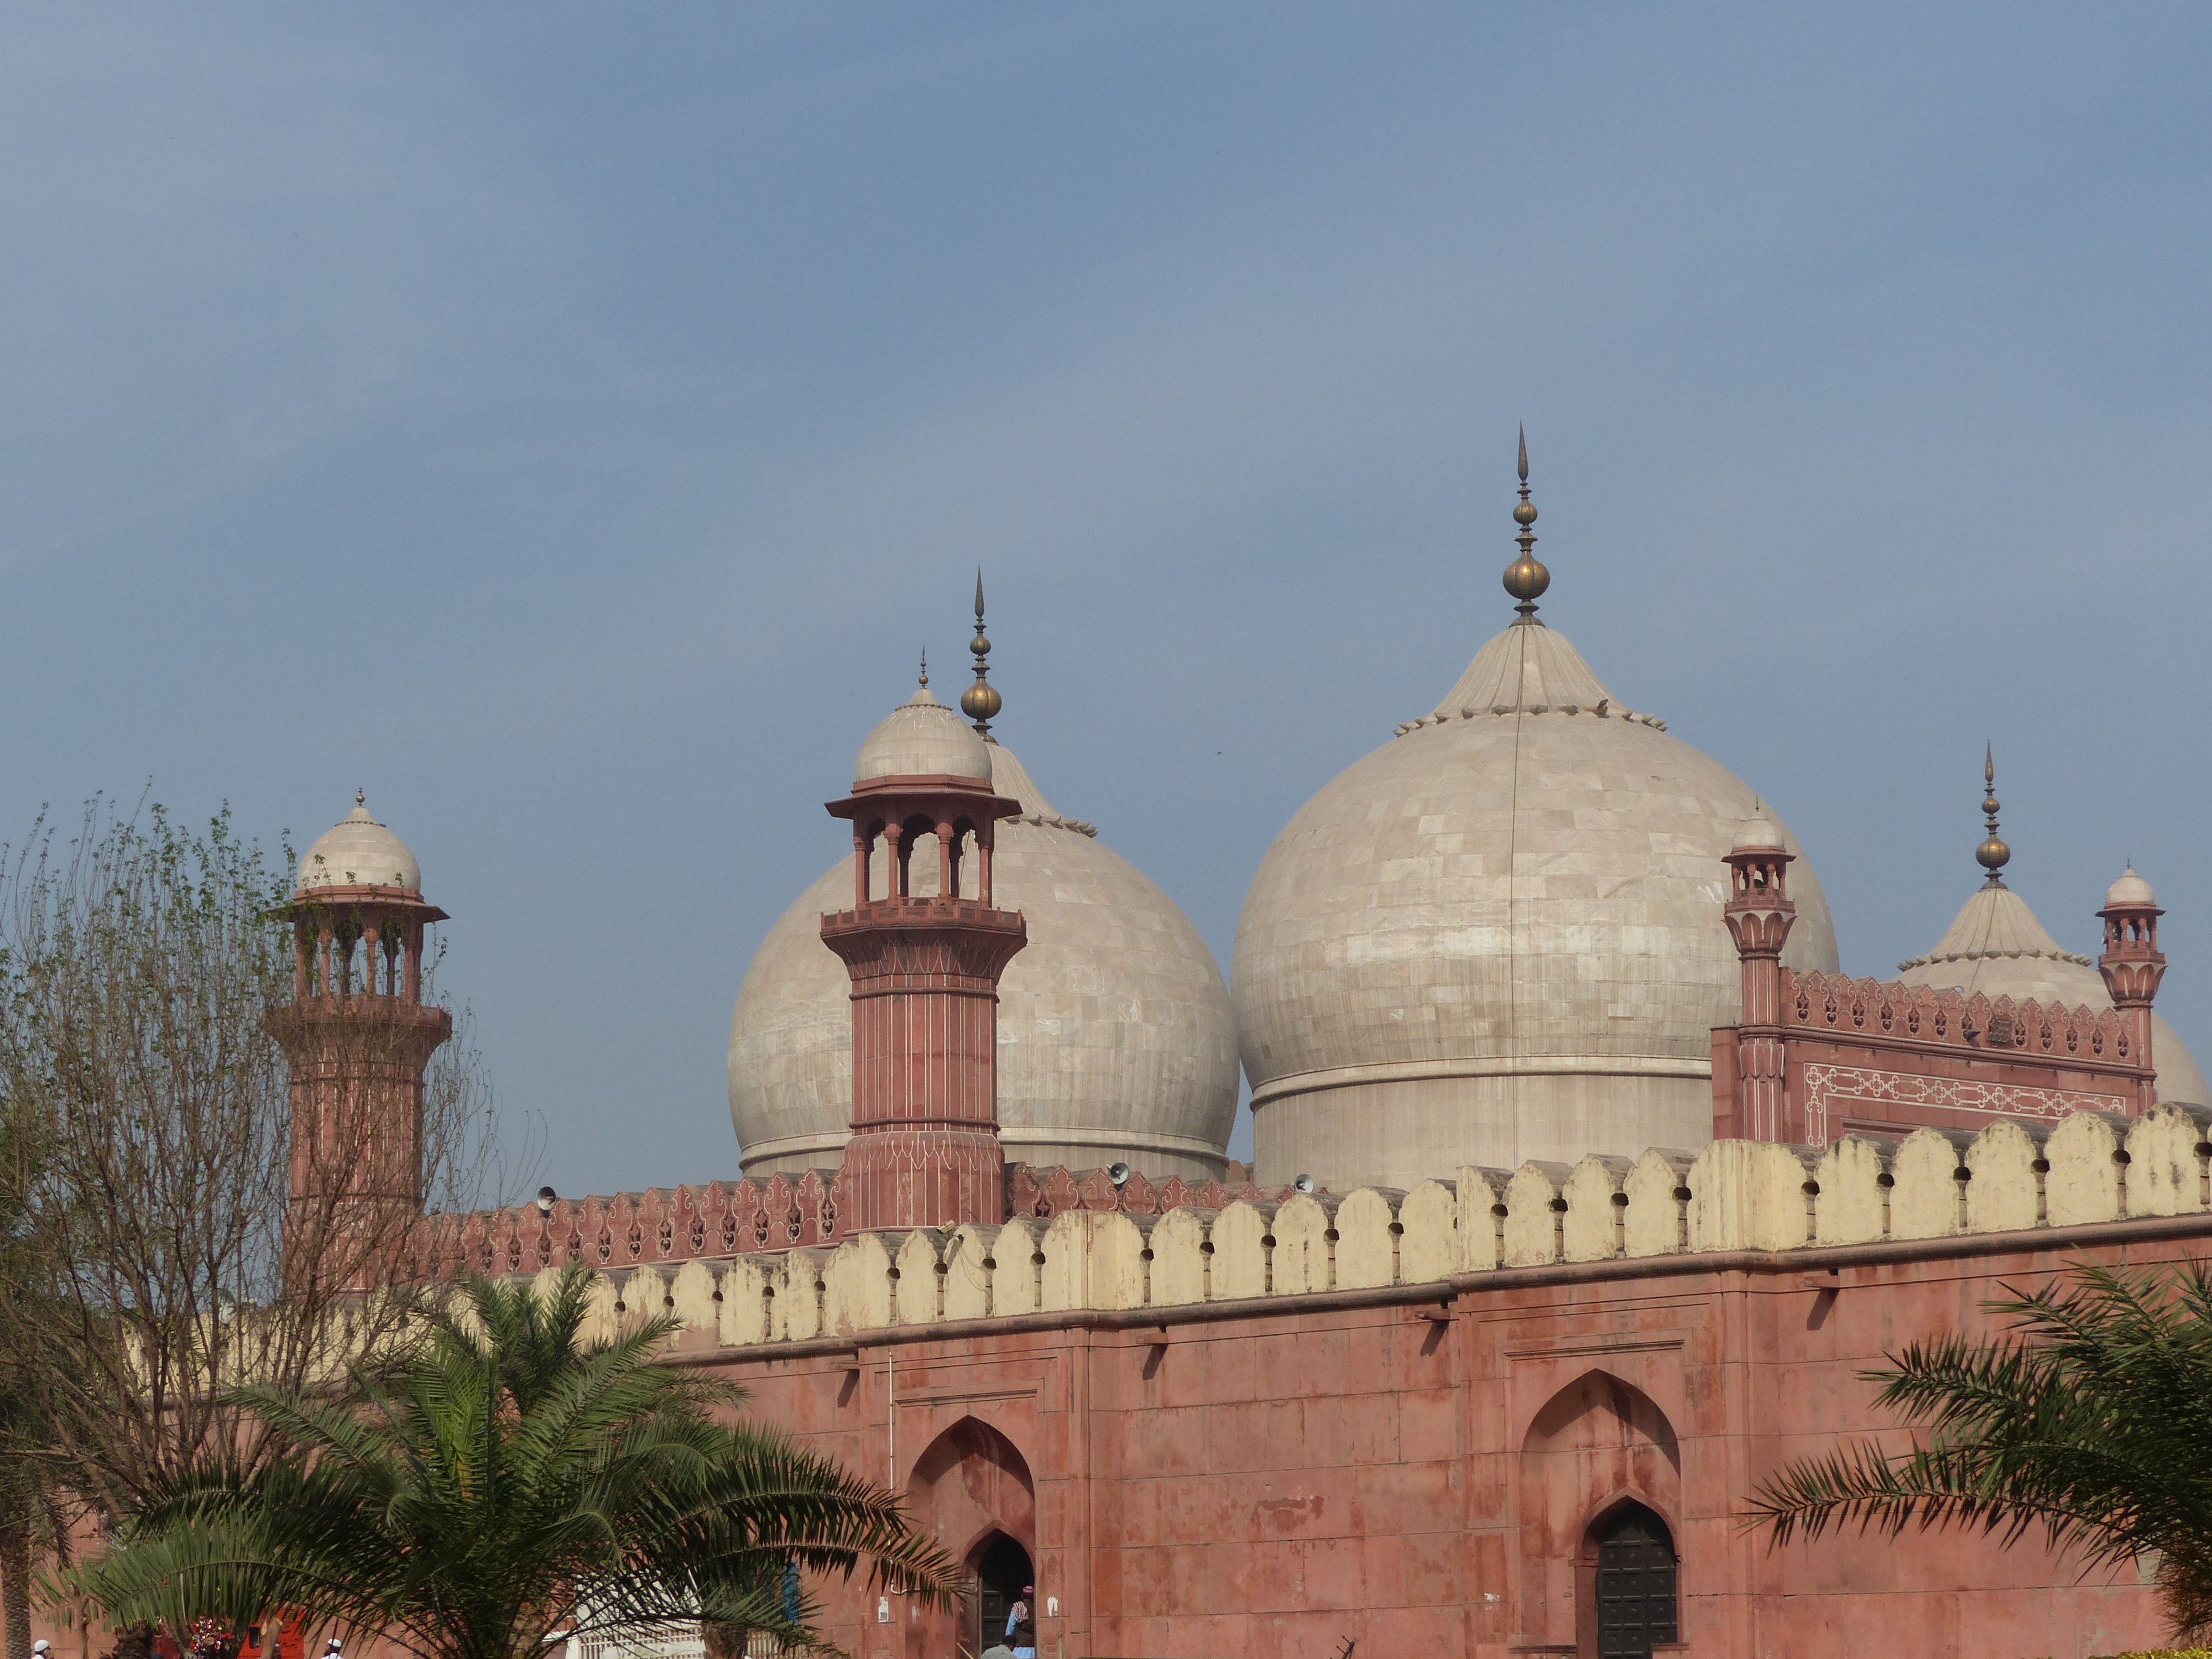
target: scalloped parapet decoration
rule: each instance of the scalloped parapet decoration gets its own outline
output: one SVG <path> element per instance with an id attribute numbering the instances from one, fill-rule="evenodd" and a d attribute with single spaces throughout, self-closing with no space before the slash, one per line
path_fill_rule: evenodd
<path id="1" fill-rule="evenodd" d="M 1985 1053 L 2008 1050 L 2025 1057 L 2133 1064 L 2130 1031 L 2118 1011 L 1997 998 L 1993 1001 L 1982 994 L 1815 972 L 1784 969 L 1782 1013 L 1787 1029 L 1952 1046 Z"/>
<path id="2" fill-rule="evenodd" d="M 2001 1120 L 1971 1135 L 1923 1127 L 1896 1139 L 1849 1134 L 1820 1149 L 1755 1141 L 1717 1140 L 1697 1154 L 1653 1149 L 1633 1159 L 1592 1155 L 1572 1165 L 1528 1163 L 1514 1170 L 1467 1168 L 1406 1190 L 1228 1194 L 1210 1183 L 1194 1195 L 1228 1200 L 1142 1210 L 1076 1202 L 1050 1214 L 1017 1214 L 1001 1225 L 914 1230 L 685 1257 L 693 1218 L 711 1240 L 726 1216 L 765 1216 L 773 1183 L 738 1182 L 556 1206 L 541 1229 L 513 1210 L 462 1218 L 453 1235 L 469 1267 L 548 1281 L 565 1261 L 584 1260 L 595 1272 L 591 1328 L 610 1334 L 634 1318 L 672 1313 L 680 1322 L 676 1346 L 717 1351 L 842 1337 L 872 1329 L 1093 1311 L 1166 1316 L 1198 1304 L 1267 1304 L 1322 1295 L 1449 1296 L 1517 1271 L 1607 1273 L 1607 1264 L 1728 1252 L 1784 1253 L 1840 1246 L 1927 1245 L 1976 1235 L 2021 1235 L 2212 1214 L 2212 1113 L 2162 1103 L 2137 1116 L 2083 1111 L 2048 1125 Z M 1100 1196 L 1073 1172 L 1052 1170 L 1036 1183 L 1036 1204 Z M 805 1178 L 776 1194 L 794 1200 Z"/>
<path id="3" fill-rule="evenodd" d="M 457 1273 L 531 1274 L 574 1261 L 616 1271 L 648 1263 L 703 1260 L 836 1243 L 851 1233 L 838 1222 L 842 1204 L 836 1170 L 814 1170 L 757 1181 L 750 1178 L 578 1199 L 557 1199 L 544 1212 L 535 1204 L 426 1218 L 413 1254 L 412 1270 L 417 1279 Z M 1006 1214 L 1043 1223 L 1073 1210 L 1156 1216 L 1177 1207 L 1222 1208 L 1232 1201 L 1281 1202 L 1296 1192 L 1290 1186 L 1271 1194 L 1247 1182 L 1227 1186 L 1217 1179 L 1194 1185 L 1176 1176 L 1156 1183 L 1133 1171 L 1118 1185 L 1107 1170 L 1015 1164 L 1006 1170 Z"/>

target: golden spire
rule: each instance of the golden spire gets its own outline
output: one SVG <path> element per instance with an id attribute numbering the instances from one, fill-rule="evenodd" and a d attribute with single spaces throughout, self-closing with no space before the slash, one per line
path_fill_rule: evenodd
<path id="1" fill-rule="evenodd" d="M 1535 624 L 1536 599 L 1547 591 L 1550 580 L 1547 568 L 1534 557 L 1532 550 L 1536 539 L 1531 529 L 1539 514 L 1529 498 L 1528 467 L 1524 427 L 1520 431 L 1518 461 L 1520 501 L 1513 510 L 1513 518 L 1521 529 L 1516 538 L 1521 550 L 1519 556 L 1506 568 L 1503 579 L 1505 590 L 1518 601 L 1516 607 L 1522 623 Z"/>
<path id="2" fill-rule="evenodd" d="M 924 647 L 921 655 L 919 675 L 919 688 L 927 690 L 929 682 L 927 668 L 927 652 Z"/>
<path id="3" fill-rule="evenodd" d="M 960 707 L 970 718 L 976 733 L 989 740 L 989 723 L 1003 706 L 1000 692 L 988 684 L 988 656 L 992 647 L 984 627 L 985 603 L 981 568 L 977 572 L 975 598 L 975 635 L 969 647 L 975 659 L 975 682 L 961 695 Z"/>
<path id="4" fill-rule="evenodd" d="M 2010 849 L 1997 834 L 2000 804 L 1994 793 L 1993 745 L 1985 747 L 1984 783 L 1985 795 L 1982 806 L 1986 820 L 1985 839 L 1976 849 L 1976 860 L 1988 872 L 1988 885 L 2003 886 L 2000 872 L 2009 860 Z"/>

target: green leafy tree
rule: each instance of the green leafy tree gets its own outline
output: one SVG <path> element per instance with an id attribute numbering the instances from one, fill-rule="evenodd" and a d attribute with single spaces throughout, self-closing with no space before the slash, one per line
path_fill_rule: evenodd
<path id="1" fill-rule="evenodd" d="M 2134 1559 L 2155 1564 L 2157 1582 L 2178 1634 L 2187 1639 L 2212 1629 L 2212 1279 L 2203 1263 L 2171 1272 L 2136 1272 L 2086 1265 L 2033 1293 L 1985 1304 L 2012 1327 L 2004 1335 L 1972 1342 L 1957 1335 L 1908 1348 L 1866 1377 L 1883 1384 L 1876 1400 L 1921 1431 L 1911 1451 L 1893 1454 L 1864 1442 L 1787 1467 L 1760 1487 L 1752 1507 L 1775 1545 L 1846 1528 L 1898 1536 L 1910 1528 L 1966 1527 L 2013 1542 L 2033 1531 L 2094 1568 Z"/>
<path id="2" fill-rule="evenodd" d="M 906 1523 L 896 1498 L 774 1433 L 735 1419 L 739 1390 L 654 1357 L 673 1322 L 651 1319 L 608 1341 L 581 1338 L 589 1275 L 573 1266 L 542 1302 L 527 1286 L 478 1279 L 380 1375 L 357 1368 L 341 1389 L 245 1388 L 230 1396 L 270 1437 L 276 1451 L 249 1468 L 229 1462 L 177 1480 L 129 1522 L 117 1549 L 71 1571 L 70 1583 L 116 1624 L 161 1620 L 175 1631 L 208 1616 L 240 1629 L 287 1607 L 310 1624 L 379 1635 L 423 1659 L 540 1659 L 547 1637 L 561 1631 L 665 1627 L 697 1620 L 763 1630 L 794 1644 L 817 1644 L 810 1601 L 786 1602 L 789 1567 L 848 1577 L 865 1566 L 875 1585 L 944 1599 L 956 1582 L 952 1563 Z"/>

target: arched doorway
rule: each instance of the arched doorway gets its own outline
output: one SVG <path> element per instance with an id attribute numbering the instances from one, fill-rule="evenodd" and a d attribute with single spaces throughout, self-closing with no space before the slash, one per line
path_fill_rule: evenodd
<path id="1" fill-rule="evenodd" d="M 1650 1659 L 1656 1645 L 1677 1641 L 1677 1560 L 1671 1531 L 1659 1514 L 1642 1504 L 1629 1500 L 1601 1519 L 1595 1529 L 1595 1565 L 1593 1610 L 1598 1659 Z"/>
<path id="2" fill-rule="evenodd" d="M 1035 1489 L 1026 1458 L 1002 1432 L 975 1418 L 967 1416 L 931 1440 L 912 1468 L 906 1486 L 908 1512 L 915 1524 L 963 1566 L 967 1591 L 957 1610 L 910 1609 L 905 1651 L 908 1659 L 954 1659 L 954 1656 L 975 1656 L 1004 1634 L 1007 1610 L 1024 1583 L 1034 1583 L 1037 1529 Z"/>
<path id="3" fill-rule="evenodd" d="M 1629 1500 L 1655 1517 L 1681 1512 L 1680 1448 L 1667 1415 L 1644 1391 L 1613 1372 L 1592 1369 L 1559 1389 L 1536 1413 L 1524 1437 L 1516 1472 L 1522 1630 L 1542 1644 L 1569 1649 L 1589 1658 L 1604 1651 L 1595 1642 L 1595 1580 L 1600 1535 Z"/>
<path id="4" fill-rule="evenodd" d="M 968 1565 L 971 1587 L 969 1598 L 973 1614 L 963 1643 L 967 1651 L 978 1654 L 994 1645 L 1006 1642 L 1010 1608 L 1035 1582 L 1033 1564 L 1027 1550 L 1005 1533 L 994 1533 L 981 1543 Z"/>

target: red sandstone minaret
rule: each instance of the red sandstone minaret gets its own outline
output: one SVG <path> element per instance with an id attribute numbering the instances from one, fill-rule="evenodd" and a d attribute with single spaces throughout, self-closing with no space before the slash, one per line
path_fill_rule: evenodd
<path id="1" fill-rule="evenodd" d="M 2129 1023 L 2133 1060 L 2150 1073 L 2140 1086 L 2138 1110 L 2148 1109 L 2156 1100 L 2154 1069 L 2152 1006 L 2167 963 L 2156 939 L 2158 920 L 2163 914 L 2148 884 L 2133 871 L 2131 864 L 2107 890 L 2105 906 L 2099 913 L 2105 924 L 2104 947 L 2097 963 L 2114 1005 Z"/>
<path id="2" fill-rule="evenodd" d="M 847 964 L 853 987 L 853 1132 L 842 1168 L 840 1231 L 1004 1220 L 1004 1171 L 996 1111 L 996 988 L 1004 968 L 1027 942 L 1022 915 L 993 908 L 992 859 L 996 821 L 1018 815 L 1018 803 L 994 793 L 986 744 L 928 692 L 926 670 L 919 690 L 872 732 L 860 750 L 851 796 L 827 804 L 830 813 L 854 823 L 854 908 L 823 917 L 823 939 Z M 887 845 L 887 892 L 872 890 L 871 859 L 878 838 Z M 928 893 L 916 893 L 916 858 L 935 867 Z"/>
<path id="3" fill-rule="evenodd" d="M 309 848 L 292 898 L 276 913 L 295 928 L 295 1001 L 270 1016 L 270 1028 L 289 1065 L 292 1110 L 291 1177 L 286 1231 L 287 1257 L 355 1290 L 372 1287 L 422 1208 L 422 1108 L 424 1067 L 453 1029 L 448 1012 L 422 1004 L 422 956 L 426 924 L 445 919 L 445 912 L 422 900 L 417 862 L 401 840 L 370 816 L 359 795 L 355 811 Z"/>
<path id="4" fill-rule="evenodd" d="M 1742 1008 L 1737 1030 L 1737 1088 L 1735 1133 L 1752 1139 L 1778 1141 L 1784 1137 L 1784 1084 L 1781 954 L 1796 919 L 1796 906 L 1788 896 L 1786 870 L 1794 857 L 1784 848 L 1781 831 L 1759 811 L 1738 832 L 1726 860 L 1733 872 L 1731 894 L 1724 908 L 1724 919 L 1741 959 Z"/>

